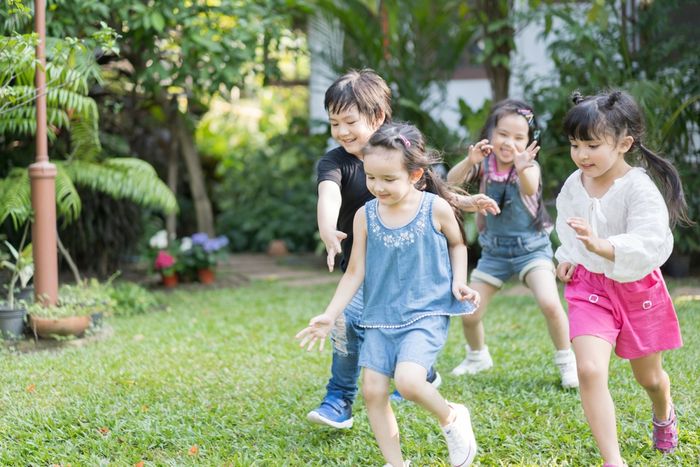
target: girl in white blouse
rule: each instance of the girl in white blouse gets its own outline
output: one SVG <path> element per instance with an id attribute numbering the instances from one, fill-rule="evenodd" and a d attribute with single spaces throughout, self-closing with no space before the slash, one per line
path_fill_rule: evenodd
<path id="1" fill-rule="evenodd" d="M 615 91 L 588 97 L 575 93 L 573 99 L 575 105 L 565 117 L 564 127 L 571 143 L 571 156 L 578 169 L 566 181 L 557 199 L 557 232 L 562 245 L 556 252 L 558 278 L 566 283 L 565 296 L 569 306 L 570 335 L 576 356 L 583 409 L 606 466 L 624 465 L 618 444 L 614 405 L 608 387 L 608 366 L 613 347 L 618 356 L 629 359 L 634 376 L 652 400 L 653 446 L 663 453 L 672 452 L 678 444 L 677 423 L 670 392 L 670 380 L 662 365 L 661 351 L 680 347 L 682 342 L 676 313 L 659 268 L 671 254 L 673 238 L 669 225 L 678 221 L 689 223 L 680 177 L 671 164 L 645 147 L 640 140 L 644 131 L 642 115 L 638 106 L 628 94 Z M 661 192 L 643 168 L 629 166 L 624 155 L 633 151 L 641 153 L 643 164 L 661 188 Z"/>

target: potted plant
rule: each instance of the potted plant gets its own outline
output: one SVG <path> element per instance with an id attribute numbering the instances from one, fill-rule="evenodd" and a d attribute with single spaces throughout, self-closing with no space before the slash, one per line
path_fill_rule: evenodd
<path id="1" fill-rule="evenodd" d="M 178 282 L 177 269 L 177 262 L 174 256 L 167 251 L 161 249 L 157 254 L 153 264 L 155 269 L 160 272 L 162 284 L 166 287 L 171 288 L 177 286 Z"/>
<path id="2" fill-rule="evenodd" d="M 77 337 L 82 336 L 91 324 L 91 318 L 92 308 L 68 301 L 59 299 L 56 305 L 45 306 L 40 303 L 36 303 L 29 306 L 28 310 L 29 322 L 29 326 L 36 336 L 44 338 L 53 338 L 57 336 L 72 336 Z"/>
<path id="3" fill-rule="evenodd" d="M 82 314 L 89 314 L 91 320 L 90 327 L 95 328 L 100 327 L 104 316 L 108 316 L 112 314 L 116 306 L 116 303 L 112 296 L 111 289 L 111 279 L 105 283 L 101 283 L 96 279 L 84 280 L 74 285 L 62 285 L 59 290 L 60 303 L 64 306 L 69 304 L 76 308 L 83 308 Z"/>
<path id="4" fill-rule="evenodd" d="M 196 271 L 198 279 L 201 283 L 208 284 L 214 282 L 215 278 L 215 270 L 219 261 L 226 253 L 225 248 L 229 242 L 227 237 L 222 235 L 211 239 L 206 233 L 197 233 L 191 236 L 191 247 L 185 251 L 184 265 Z"/>
<path id="5" fill-rule="evenodd" d="M 34 268 L 31 244 L 23 248 L 24 243 L 27 232 L 26 228 L 19 247 L 17 250 L 8 242 L 4 242 L 10 255 L 4 252 L 0 262 L 1 267 L 9 270 L 11 274 L 7 286 L 7 298 L 5 302 L 0 303 L 0 334 L 3 339 L 15 339 L 23 334 L 26 314 L 25 300 L 17 300 L 15 296 L 15 287 L 19 281 L 21 289 L 26 288 L 34 273 Z"/>

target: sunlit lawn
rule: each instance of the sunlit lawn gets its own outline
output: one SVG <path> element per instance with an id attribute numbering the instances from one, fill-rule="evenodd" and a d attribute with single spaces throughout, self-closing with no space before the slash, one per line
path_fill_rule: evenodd
<path id="1" fill-rule="evenodd" d="M 27 354 L 0 353 L 0 465 L 133 465 L 143 461 L 145 465 L 339 465 L 348 466 L 383 465 L 360 399 L 355 406 L 355 427 L 342 433 L 309 425 L 304 415 L 322 399 L 329 372 L 330 352 L 308 354 L 299 349 L 291 336 L 314 314 L 322 310 L 333 289 L 332 285 L 290 289 L 273 282 L 260 282 L 241 289 L 174 293 L 167 295 L 171 310 L 112 320 L 113 337 L 81 347 Z M 446 379 L 441 391 L 446 398 L 469 405 L 480 450 L 476 465 L 593 465 L 601 464 L 583 416 L 577 392 L 560 389 L 544 322 L 530 297 L 497 296 L 486 321 L 489 343 L 496 365 L 492 371 L 470 378 L 449 378 L 448 371 L 463 358 L 464 349 L 459 322 L 453 321 L 448 344 L 436 365 Z M 628 363 L 613 359 L 611 386 L 617 406 L 623 454 L 630 465 L 698 465 L 700 458 L 700 394 L 698 382 L 700 354 L 700 301 L 677 304 L 686 347 L 666 354 L 665 365 L 672 379 L 674 396 L 681 427 L 681 445 L 675 454 L 663 457 L 651 449 L 650 405 L 642 389 L 634 382 Z M 396 406 L 405 454 L 415 466 L 447 465 L 447 450 L 435 421 L 423 410 L 409 403 Z"/>

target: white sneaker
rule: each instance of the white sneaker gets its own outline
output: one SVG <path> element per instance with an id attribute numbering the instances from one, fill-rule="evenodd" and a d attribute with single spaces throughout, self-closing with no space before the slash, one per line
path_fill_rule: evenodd
<path id="1" fill-rule="evenodd" d="M 576 361 L 574 352 L 570 349 L 568 350 L 555 351 L 554 362 L 558 366 L 561 376 L 561 383 L 563 388 L 575 388 L 579 387 L 579 383 L 577 373 Z"/>
<path id="2" fill-rule="evenodd" d="M 454 421 L 447 426 L 442 428 L 447 443 L 450 461 L 452 466 L 457 467 L 467 466 L 471 464 L 476 454 L 477 446 L 471 423 L 469 411 L 464 405 L 448 403 L 455 414 Z"/>
<path id="3" fill-rule="evenodd" d="M 484 346 L 482 350 L 477 351 L 473 350 L 467 345 L 465 345 L 467 356 L 462 362 L 451 371 L 452 376 L 460 376 L 466 374 L 475 374 L 490 369 L 494 365 L 487 346 Z"/>
<path id="4" fill-rule="evenodd" d="M 409 467 L 410 465 L 410 460 L 405 460 L 402 465 L 404 467 Z M 384 465 L 384 467 L 393 467 L 392 464 L 387 463 L 387 464 Z"/>

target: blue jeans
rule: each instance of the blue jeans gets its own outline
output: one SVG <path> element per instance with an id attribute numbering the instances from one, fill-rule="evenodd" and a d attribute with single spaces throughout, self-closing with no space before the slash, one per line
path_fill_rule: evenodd
<path id="1" fill-rule="evenodd" d="M 344 311 L 342 319 L 338 319 L 330 337 L 333 343 L 333 350 L 331 372 L 331 377 L 326 387 L 328 396 L 332 396 L 344 399 L 350 404 L 354 402 L 358 389 L 358 381 L 360 370 L 358 363 L 360 347 L 364 337 L 364 329 L 358 326 L 364 304 L 363 299 L 363 290 L 361 286 Z"/>

